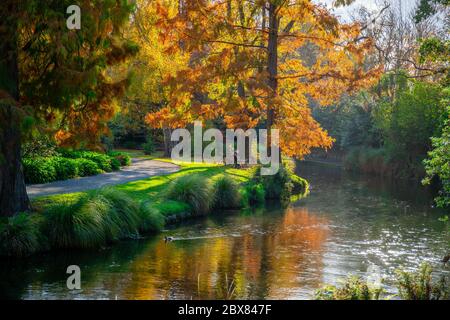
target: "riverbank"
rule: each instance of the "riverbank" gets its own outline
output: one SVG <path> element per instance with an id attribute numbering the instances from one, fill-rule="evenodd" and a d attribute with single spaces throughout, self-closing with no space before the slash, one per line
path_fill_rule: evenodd
<path id="1" fill-rule="evenodd" d="M 196 216 L 211 214 L 216 211 L 231 209 L 249 208 L 260 205 L 267 199 L 282 200 L 294 193 L 306 195 L 308 188 L 307 182 L 286 169 L 282 169 L 277 175 L 269 177 L 260 177 L 257 168 L 241 169 L 219 165 L 195 163 L 179 163 L 180 168 L 178 172 L 127 183 L 98 190 L 40 197 L 33 200 L 33 207 L 35 211 L 31 214 L 21 214 L 3 221 L 0 230 L 0 253 L 4 256 L 27 256 L 34 253 L 54 249 L 98 249 L 125 238 L 139 238 L 143 235 L 160 231 L 166 225 Z"/>

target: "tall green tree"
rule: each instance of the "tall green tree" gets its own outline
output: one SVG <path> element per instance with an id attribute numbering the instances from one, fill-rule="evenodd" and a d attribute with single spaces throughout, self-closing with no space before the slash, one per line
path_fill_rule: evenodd
<path id="1" fill-rule="evenodd" d="M 0 34 L 2 41 L 0 45 L 0 215 L 10 216 L 20 211 L 29 210 L 30 204 L 26 192 L 21 165 L 21 145 L 26 136 L 26 131 L 31 125 L 55 129 L 56 136 L 60 143 L 73 145 L 85 140 L 88 147 L 98 143 L 98 136 L 107 130 L 107 122 L 115 113 L 114 99 L 123 93 L 128 81 L 126 75 L 117 76 L 111 71 L 111 67 L 120 63 L 137 51 L 136 45 L 122 39 L 121 32 L 133 9 L 132 2 L 125 0 L 81 0 L 76 2 L 81 9 L 81 29 L 70 30 L 66 25 L 68 7 L 74 3 L 70 0 L 50 0 L 46 1 L 32 0 L 3 0 L 0 15 Z"/>

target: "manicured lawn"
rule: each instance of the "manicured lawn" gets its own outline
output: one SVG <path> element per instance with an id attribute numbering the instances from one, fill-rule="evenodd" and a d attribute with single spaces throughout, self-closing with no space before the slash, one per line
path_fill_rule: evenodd
<path id="1" fill-rule="evenodd" d="M 180 171 L 171 174 L 151 177 L 143 180 L 135 181 L 120 185 L 113 186 L 112 188 L 122 191 L 132 198 L 138 201 L 149 201 L 154 203 L 163 214 L 175 213 L 179 212 L 186 211 L 186 204 L 174 201 L 164 201 L 162 196 L 171 181 L 181 176 L 193 174 L 211 178 L 222 174 L 226 174 L 234 179 L 238 183 L 243 183 L 249 180 L 251 176 L 251 170 L 245 169 L 238 169 L 227 166 L 211 164 L 197 163 L 177 163 L 180 167 Z M 39 211 L 47 206 L 64 202 L 72 202 L 78 200 L 85 192 L 47 196 L 34 199 L 33 204 L 34 208 Z M 162 159 L 158 158 L 159 161 L 172 161 L 169 159 Z"/>

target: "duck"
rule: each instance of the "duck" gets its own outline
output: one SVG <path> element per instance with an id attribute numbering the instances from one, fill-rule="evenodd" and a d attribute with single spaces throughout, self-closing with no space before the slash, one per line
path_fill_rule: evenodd
<path id="1" fill-rule="evenodd" d="M 449 254 L 443 258 L 442 261 L 444 264 L 444 265 L 448 263 L 450 259 L 450 254 Z"/>
<path id="2" fill-rule="evenodd" d="M 175 239 L 172 237 L 168 237 L 166 236 L 165 235 L 164 240 L 167 244 L 167 242 L 171 242 Z"/>

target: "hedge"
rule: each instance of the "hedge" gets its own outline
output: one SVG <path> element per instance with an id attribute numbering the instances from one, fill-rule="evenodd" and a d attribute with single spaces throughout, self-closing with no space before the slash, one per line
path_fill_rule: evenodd
<path id="1" fill-rule="evenodd" d="M 25 182 L 29 184 L 48 183 L 53 181 L 70 179 L 72 178 L 96 175 L 105 172 L 109 172 L 119 170 L 121 166 L 131 165 L 131 160 L 130 156 L 124 153 L 116 152 L 108 154 L 104 154 L 88 151 L 75 151 L 60 149 L 57 156 L 49 157 L 24 158 L 22 162 L 24 170 Z"/>

